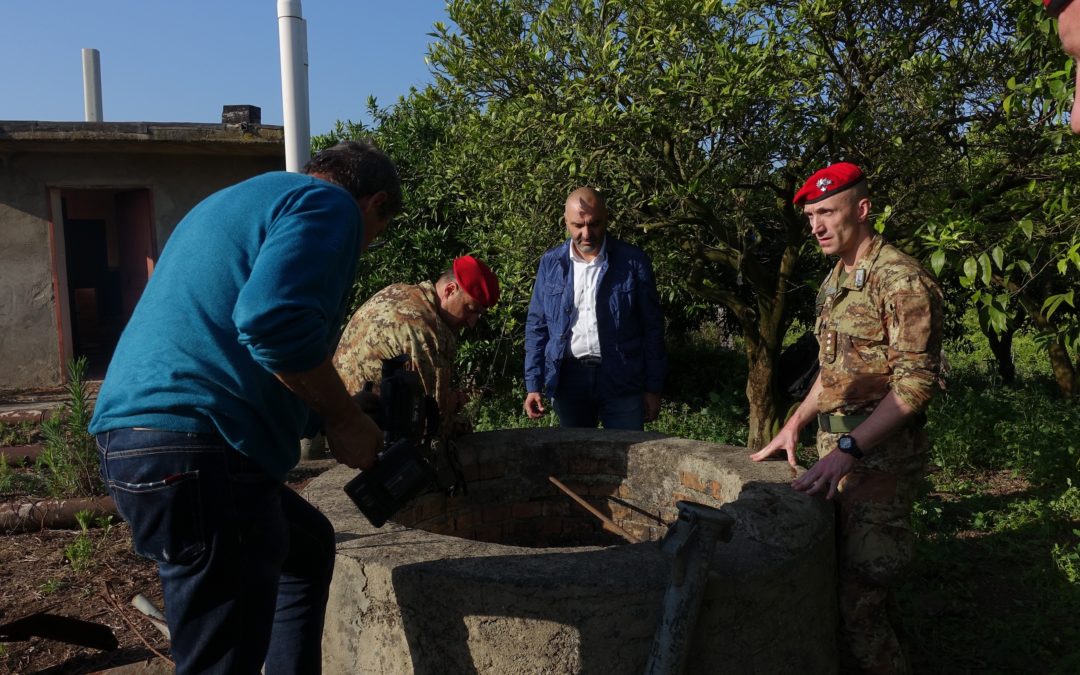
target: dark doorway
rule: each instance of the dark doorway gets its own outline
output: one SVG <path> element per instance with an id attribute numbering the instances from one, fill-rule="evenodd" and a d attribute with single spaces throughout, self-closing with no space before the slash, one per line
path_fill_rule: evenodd
<path id="1" fill-rule="evenodd" d="M 155 257 L 150 190 L 141 188 L 128 190 L 109 189 L 101 190 L 70 189 L 61 191 L 63 246 L 66 283 L 62 286 L 68 297 L 67 327 L 70 337 L 69 348 L 65 349 L 65 357 L 86 357 L 88 379 L 102 379 L 120 335 L 146 285 L 153 268 Z"/>

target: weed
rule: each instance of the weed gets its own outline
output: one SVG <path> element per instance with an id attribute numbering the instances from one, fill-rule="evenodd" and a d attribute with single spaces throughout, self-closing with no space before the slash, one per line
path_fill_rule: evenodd
<path id="1" fill-rule="evenodd" d="M 0 447 L 5 446 L 14 446 L 31 444 L 37 440 L 38 434 L 38 426 L 33 422 L 26 421 L 14 423 L 0 423 Z"/>
<path id="2" fill-rule="evenodd" d="M 55 497 L 91 496 L 105 493 L 99 474 L 99 463 L 94 439 L 87 430 L 91 413 L 84 377 L 86 365 L 86 359 L 81 357 L 68 363 L 69 381 L 67 389 L 69 399 L 62 409 L 42 425 L 42 433 L 45 439 L 44 448 L 38 459 L 37 465 L 46 482 L 49 493 Z"/>
<path id="3" fill-rule="evenodd" d="M 1069 544 L 1061 544 L 1055 543 L 1052 549 L 1052 556 L 1057 567 L 1065 576 L 1068 582 L 1075 585 L 1080 585 L 1080 542 Z M 1080 530 L 1073 529 L 1072 533 L 1074 537 L 1080 538 Z"/>
<path id="4" fill-rule="evenodd" d="M 64 585 L 61 580 L 54 578 L 49 578 L 40 585 L 40 592 L 44 595 L 50 595 L 60 590 Z"/>
<path id="5" fill-rule="evenodd" d="M 81 530 L 73 542 L 65 547 L 64 552 L 65 559 L 69 562 L 73 571 L 80 572 L 89 567 L 98 548 L 110 535 L 113 525 L 113 520 L 111 516 L 93 518 L 92 512 L 83 509 L 75 514 L 76 521 Z M 92 525 L 102 530 L 96 542 L 90 531 Z"/>

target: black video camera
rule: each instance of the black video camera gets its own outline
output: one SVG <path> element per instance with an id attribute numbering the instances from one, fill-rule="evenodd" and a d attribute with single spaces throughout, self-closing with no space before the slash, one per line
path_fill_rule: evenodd
<path id="1" fill-rule="evenodd" d="M 404 369 L 409 357 L 404 354 L 383 361 L 378 411 L 372 416 L 384 433 L 384 448 L 371 469 L 362 472 L 344 486 L 344 490 L 374 527 L 381 527 L 390 517 L 427 488 L 437 486 L 451 494 L 465 491 L 465 483 L 451 445 L 438 439 L 439 414 L 436 399 L 425 394 L 418 373 Z"/>

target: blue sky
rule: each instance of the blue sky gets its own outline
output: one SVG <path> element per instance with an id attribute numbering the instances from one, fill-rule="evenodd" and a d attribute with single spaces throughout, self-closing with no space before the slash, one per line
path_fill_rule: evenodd
<path id="1" fill-rule="evenodd" d="M 282 124 L 276 0 L 0 0 L 0 120 L 82 121 L 83 117 L 82 65 L 81 48 L 97 48 L 101 54 L 103 115 L 105 121 L 219 122 L 223 104 L 252 104 L 261 107 L 264 124 Z M 318 135 L 331 129 L 336 119 L 368 120 L 364 109 L 368 94 L 377 96 L 380 105 L 390 105 L 413 86 L 422 86 L 432 79 L 424 58 L 434 22 L 447 20 L 443 0 L 300 0 L 308 23 L 311 132 Z"/>

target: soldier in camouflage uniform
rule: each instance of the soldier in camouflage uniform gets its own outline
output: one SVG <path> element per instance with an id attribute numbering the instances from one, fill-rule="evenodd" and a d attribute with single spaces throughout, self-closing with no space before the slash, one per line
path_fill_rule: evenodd
<path id="1" fill-rule="evenodd" d="M 798 433 L 809 421 L 818 420 L 817 449 L 820 461 L 791 483 L 795 489 L 837 501 L 838 584 L 841 625 L 839 644 L 842 672 L 905 673 L 910 671 L 900 640 L 892 589 L 913 556 L 914 539 L 909 514 L 927 463 L 928 441 L 923 426 L 923 412 L 940 383 L 942 316 L 942 293 L 931 275 L 916 261 L 873 233 L 869 221 L 870 203 L 863 173 L 853 164 L 839 163 L 813 174 L 794 199 L 809 217 L 812 232 L 826 254 L 840 256 L 818 295 L 819 314 L 815 327 L 819 343 L 820 373 L 810 393 L 774 439 L 752 458 L 757 462 L 783 450 L 794 467 Z"/>
<path id="2" fill-rule="evenodd" d="M 351 318 L 340 340 L 333 362 L 349 392 L 355 395 L 370 382 L 377 394 L 381 378 L 381 361 L 404 353 L 410 356 L 411 368 L 419 374 L 425 391 L 436 399 L 440 413 L 442 434 L 449 435 L 462 429 L 455 417 L 466 401 L 464 394 L 451 388 L 458 334 L 466 327 L 473 327 L 481 315 L 499 299 L 499 285 L 496 277 L 484 263 L 468 255 L 455 259 L 452 267 L 435 282 L 424 282 L 417 285 L 396 284 L 379 291 L 360 307 Z"/>

